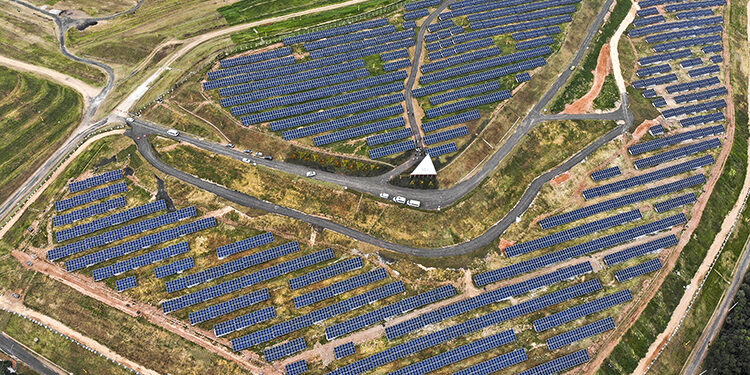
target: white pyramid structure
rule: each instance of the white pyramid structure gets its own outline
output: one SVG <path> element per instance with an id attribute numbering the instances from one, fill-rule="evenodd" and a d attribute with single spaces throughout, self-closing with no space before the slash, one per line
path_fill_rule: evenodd
<path id="1" fill-rule="evenodd" d="M 427 154 L 411 174 L 411 176 L 432 176 L 437 175 L 437 173 L 433 163 L 429 154 Z"/>

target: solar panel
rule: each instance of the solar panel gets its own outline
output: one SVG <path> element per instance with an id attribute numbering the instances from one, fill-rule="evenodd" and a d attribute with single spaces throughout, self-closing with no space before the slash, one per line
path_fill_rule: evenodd
<path id="1" fill-rule="evenodd" d="M 688 49 L 669 52 L 643 57 L 638 60 L 639 65 L 644 66 L 666 61 L 683 58 L 687 58 L 692 56 L 692 52 Z"/>
<path id="2" fill-rule="evenodd" d="M 431 105 L 437 105 L 462 98 L 472 96 L 486 92 L 500 90 L 501 87 L 498 81 L 489 81 L 489 82 L 473 86 L 462 88 L 452 91 L 432 96 L 429 98 Z"/>
<path id="3" fill-rule="evenodd" d="M 466 64 L 458 65 L 449 69 L 445 69 L 423 75 L 419 79 L 420 84 L 424 85 L 438 81 L 499 66 L 548 55 L 552 53 L 550 46 L 544 46 L 499 56 L 491 57 L 494 53 L 498 50 L 491 48 L 458 56 L 447 61 L 457 61 L 466 62 Z M 476 58 L 481 56 L 490 58 L 472 61 L 472 57 Z M 447 64 L 440 61 L 431 64 L 441 66 Z"/>
<path id="4" fill-rule="evenodd" d="M 661 124 L 656 124 L 658 125 L 651 126 L 649 129 L 649 134 L 653 136 L 657 136 L 662 135 L 665 133 L 665 129 L 664 128 Z"/>
<path id="5" fill-rule="evenodd" d="M 531 78 L 530 74 L 528 72 L 525 72 L 517 74 L 515 78 L 517 83 L 520 83 L 529 81 Z"/>
<path id="6" fill-rule="evenodd" d="M 118 292 L 122 292 L 133 288 L 137 286 L 137 281 L 135 276 L 132 276 L 121 279 L 116 280 L 116 288 Z"/>
<path id="7" fill-rule="evenodd" d="M 540 220 L 540 225 L 543 229 L 547 229 L 585 218 L 596 214 L 660 196 L 705 183 L 706 179 L 703 174 L 698 174 L 670 183 L 632 193 L 588 206 Z"/>
<path id="8" fill-rule="evenodd" d="M 265 350 L 264 353 L 267 362 L 271 362 L 282 358 L 301 351 L 306 348 L 306 344 L 304 338 L 298 338 L 275 346 Z"/>
<path id="9" fill-rule="evenodd" d="M 663 23 L 631 29 L 628 34 L 631 38 L 644 36 L 646 35 L 664 31 L 710 25 L 723 23 L 723 16 L 712 17 L 702 18 L 680 21 L 669 22 Z"/>
<path id="10" fill-rule="evenodd" d="M 375 159 L 394 154 L 406 151 L 415 149 L 417 144 L 412 140 L 401 142 L 382 147 L 369 150 L 369 155 L 371 159 Z"/>
<path id="11" fill-rule="evenodd" d="M 193 257 L 188 257 L 163 266 L 157 267 L 154 269 L 155 277 L 158 278 L 162 278 L 183 272 L 194 267 L 195 263 Z"/>
<path id="12" fill-rule="evenodd" d="M 231 68 L 209 71 L 207 75 L 208 79 L 213 80 L 232 76 L 245 73 L 248 73 L 295 64 L 296 60 L 295 56 L 285 56 L 283 57 L 274 59 L 251 64 L 237 66 Z"/>
<path id="13" fill-rule="evenodd" d="M 621 171 L 619 167 L 615 166 L 610 168 L 603 169 L 592 173 L 591 177 L 593 181 L 598 182 L 610 178 L 621 175 Z"/>
<path id="14" fill-rule="evenodd" d="M 267 288 L 265 288 L 258 291 L 252 292 L 224 302 L 212 305 L 203 309 L 192 312 L 190 312 L 188 316 L 192 326 L 230 313 L 236 311 L 246 308 L 253 305 L 270 299 L 270 294 Z"/>
<path id="15" fill-rule="evenodd" d="M 308 366 L 306 361 L 305 360 L 301 360 L 289 364 L 285 366 L 285 369 L 286 375 L 297 375 L 302 374 L 308 371 Z"/>
<path id="16" fill-rule="evenodd" d="M 95 281 L 99 281 L 145 266 L 185 253 L 189 252 L 189 246 L 187 242 L 183 242 L 137 256 L 124 261 L 118 262 L 108 266 L 93 270 L 92 275 Z"/>
<path id="17" fill-rule="evenodd" d="M 280 95 L 291 94 L 349 81 L 369 76 L 369 71 L 364 67 L 364 60 L 354 60 L 335 66 L 328 66 L 283 77 L 248 83 L 222 88 L 218 91 L 221 96 L 229 96 L 220 100 L 222 107 L 227 107 Z"/>
<path id="18" fill-rule="evenodd" d="M 388 24 L 387 20 L 383 18 L 371 20 L 323 30 L 287 37 L 283 39 L 283 43 L 288 46 L 289 45 L 302 42 L 306 42 L 350 33 L 361 30 L 384 26 Z"/>
<path id="19" fill-rule="evenodd" d="M 222 259 L 228 256 L 247 250 L 254 248 L 273 242 L 274 238 L 273 233 L 267 232 L 262 234 L 255 236 L 236 242 L 218 247 L 216 250 L 218 259 Z"/>
<path id="20" fill-rule="evenodd" d="M 379 108 L 375 110 L 337 119 L 283 132 L 283 136 L 285 140 L 290 140 L 308 136 L 355 125 L 384 118 L 401 114 L 404 112 L 403 106 L 399 104 L 397 105 L 384 108 Z"/>
<path id="21" fill-rule="evenodd" d="M 583 349 L 561 357 L 560 357 L 519 373 L 518 375 L 545 375 L 559 373 L 587 362 L 590 358 L 586 349 Z"/>
<path id="22" fill-rule="evenodd" d="M 726 0 L 704 0 L 706 1 L 687 2 L 683 2 L 679 4 L 671 4 L 666 6 L 666 10 L 669 12 L 681 11 L 699 8 L 721 6 L 726 5 Z"/>
<path id="23" fill-rule="evenodd" d="M 351 355 L 355 354 L 356 350 L 354 344 L 351 342 L 347 342 L 347 343 L 334 347 L 334 352 L 336 359 L 341 359 Z"/>
<path id="24" fill-rule="evenodd" d="M 354 138 L 394 128 L 402 128 L 406 125 L 404 117 L 391 118 L 393 119 L 384 120 L 336 132 L 316 137 L 313 140 L 316 146 L 321 146 L 340 141 Z"/>
<path id="25" fill-rule="evenodd" d="M 624 282 L 639 276 L 652 272 L 659 270 L 662 266 L 662 265 L 658 258 L 653 259 L 639 264 L 616 272 L 615 275 L 616 279 L 620 282 Z"/>
<path id="26" fill-rule="evenodd" d="M 640 89 L 654 86 L 667 84 L 678 80 L 676 74 L 672 73 L 670 74 L 637 80 L 632 82 L 633 87 Z"/>
<path id="27" fill-rule="evenodd" d="M 127 192 L 127 185 L 124 181 L 123 182 L 97 189 L 92 191 L 74 196 L 70 198 L 55 202 L 55 207 L 58 212 L 64 211 L 69 209 L 111 196 L 112 195 Z"/>
<path id="28" fill-rule="evenodd" d="M 720 125 L 716 126 L 706 127 L 666 137 L 637 144 L 628 148 L 629 153 L 634 156 L 661 148 L 666 147 L 690 140 L 721 134 L 724 132 L 724 127 Z"/>
<path id="29" fill-rule="evenodd" d="M 268 321 L 276 317 L 276 313 L 274 307 L 266 307 L 232 319 L 218 323 L 214 327 L 214 333 L 218 338 L 226 335 L 252 326 L 264 322 Z"/>
<path id="30" fill-rule="evenodd" d="M 632 295 L 629 289 L 625 289 L 585 303 L 580 304 L 570 308 L 534 321 L 533 324 L 536 332 L 541 332 L 576 320 L 584 317 L 607 309 L 612 307 L 632 300 Z"/>
<path id="31" fill-rule="evenodd" d="M 694 81 L 681 83 L 673 85 L 667 86 L 666 89 L 668 93 L 673 94 L 678 92 L 694 90 L 720 84 L 720 80 L 716 77 L 709 77 L 711 78 L 702 79 Z"/>
<path id="32" fill-rule="evenodd" d="M 338 262 L 324 268 L 313 271 L 301 276 L 290 279 L 289 284 L 291 290 L 301 289 L 302 288 L 313 284 L 363 267 L 363 262 L 361 258 L 357 257 Z"/>
<path id="33" fill-rule="evenodd" d="M 404 101 L 404 97 L 403 93 L 389 95 L 376 98 L 327 109 L 321 111 L 271 122 L 270 125 L 271 130 L 276 131 L 331 119 L 364 111 L 370 110 L 392 104 L 400 103 Z"/>
<path id="34" fill-rule="evenodd" d="M 408 333 L 470 311 L 517 296 L 594 271 L 588 261 L 571 266 L 562 268 L 558 270 L 524 281 L 513 284 L 450 304 L 435 310 L 386 328 L 386 334 L 389 340 L 393 340 Z M 476 280 L 478 286 L 484 286 L 494 281 L 482 279 Z"/>
<path id="35" fill-rule="evenodd" d="M 413 11 L 404 13 L 403 17 L 405 21 L 406 20 L 413 20 L 421 18 L 428 16 L 429 12 L 427 9 L 421 9 Z"/>
<path id="36" fill-rule="evenodd" d="M 723 47 L 722 46 L 721 44 L 718 44 L 714 45 L 702 47 L 702 52 L 705 53 L 716 53 L 721 52 Z"/>
<path id="37" fill-rule="evenodd" d="M 433 118 L 459 111 L 472 108 L 491 103 L 502 101 L 510 98 L 511 94 L 509 90 L 503 90 L 458 101 L 453 102 L 429 109 L 425 113 L 428 118 Z"/>
<path id="38" fill-rule="evenodd" d="M 382 62 L 400 59 L 407 59 L 410 57 L 408 51 L 409 50 L 403 49 L 402 50 L 398 50 L 390 51 L 385 52 L 380 55 L 381 59 Z"/>
<path id="39" fill-rule="evenodd" d="M 353 290 L 385 279 L 388 275 L 384 268 L 378 268 L 374 270 L 363 274 L 357 275 L 345 280 L 330 285 L 323 288 L 312 291 L 293 298 L 294 303 L 296 308 L 299 309 Z"/>
<path id="40" fill-rule="evenodd" d="M 306 42 L 304 45 L 305 50 L 309 51 L 329 47 L 336 45 L 370 38 L 386 34 L 395 33 L 397 30 L 395 26 L 390 25 L 380 27 L 361 31 L 335 37 Z"/>
<path id="41" fill-rule="evenodd" d="M 373 146 L 377 145 L 391 142 L 402 139 L 411 137 L 413 134 L 412 128 L 407 128 L 398 130 L 384 133 L 368 137 L 366 140 L 369 146 Z"/>
<path id="42" fill-rule="evenodd" d="M 468 135 L 468 129 L 465 125 L 461 127 L 453 128 L 448 130 L 436 133 L 425 135 L 424 142 L 426 145 L 430 145 L 442 142 L 462 136 Z"/>
<path id="43" fill-rule="evenodd" d="M 126 201 L 125 197 L 117 197 L 106 201 L 89 206 L 61 215 L 53 217 L 53 226 L 60 226 L 73 223 L 73 222 L 104 213 L 108 212 L 115 209 L 123 207 L 126 205 Z"/>
<path id="44" fill-rule="evenodd" d="M 489 375 L 516 364 L 526 361 L 528 358 L 525 349 L 521 348 L 508 353 L 497 356 L 491 359 L 477 364 L 457 372 L 453 373 L 453 375 Z"/>
<path id="45" fill-rule="evenodd" d="M 717 112 L 715 113 L 711 113 L 709 114 L 696 116 L 680 120 L 680 124 L 684 127 L 689 126 L 697 126 L 706 124 L 714 122 L 720 122 L 725 120 L 724 114 L 721 112 Z"/>
<path id="46" fill-rule="evenodd" d="M 520 21 L 530 21 L 551 16 L 566 15 L 576 12 L 576 7 L 572 5 L 563 6 L 535 11 L 527 11 L 523 13 L 515 14 L 507 16 L 485 20 L 472 21 L 470 25 L 473 30 L 485 29 L 493 27 L 502 26 L 510 24 L 514 24 Z M 526 27 L 530 29 L 534 27 Z"/>
<path id="47" fill-rule="evenodd" d="M 692 78 L 698 77 L 715 74 L 720 72 L 720 68 L 719 65 L 710 65 L 699 68 L 698 68 L 688 71 L 688 75 Z"/>
<path id="48" fill-rule="evenodd" d="M 552 337 L 547 340 L 547 343 L 549 350 L 556 350 L 563 347 L 586 338 L 594 336 L 615 328 L 615 324 L 613 319 L 610 317 L 572 330 Z"/>
<path id="49" fill-rule="evenodd" d="M 304 268 L 315 264 L 335 258 L 333 252 L 330 248 L 283 262 L 269 267 L 213 286 L 166 301 L 162 305 L 163 312 L 167 313 L 178 310 L 204 302 L 272 279 Z"/>
<path id="50" fill-rule="evenodd" d="M 695 193 L 691 193 L 683 195 L 664 201 L 654 204 L 654 207 L 657 212 L 661 213 L 696 202 L 697 200 Z"/>
<path id="51" fill-rule="evenodd" d="M 425 154 L 432 156 L 430 157 L 435 157 L 446 154 L 451 153 L 459 151 L 455 142 L 449 143 L 429 148 L 425 148 Z"/>
<path id="52" fill-rule="evenodd" d="M 92 187 L 102 185 L 122 178 L 123 176 L 122 170 L 118 169 L 113 171 L 103 173 L 83 180 L 68 183 L 68 189 L 70 193 L 73 193 L 88 189 Z"/>
<path id="53" fill-rule="evenodd" d="M 721 143 L 718 138 L 713 138 L 708 140 L 671 150 L 645 158 L 639 159 L 634 162 L 636 169 L 643 169 L 683 157 L 692 155 L 712 149 L 721 147 Z"/>
<path id="54" fill-rule="evenodd" d="M 678 13 L 676 15 L 678 19 L 687 19 L 703 17 L 710 16 L 714 15 L 714 14 L 713 10 L 709 9 L 700 9 L 698 10 L 686 11 Z"/>
<path id="55" fill-rule="evenodd" d="M 640 9 L 636 12 L 638 17 L 644 17 L 653 15 L 658 14 L 658 10 L 654 7 L 649 7 L 651 8 L 646 8 Z"/>
<path id="56" fill-rule="evenodd" d="M 253 63 L 273 58 L 275 58 L 293 54 L 292 53 L 292 49 L 289 47 L 283 47 L 281 48 L 275 49 L 258 53 L 254 53 L 244 56 L 223 59 L 219 61 L 220 67 L 225 68 L 246 64 Z"/>
<path id="57" fill-rule="evenodd" d="M 422 129 L 425 133 L 446 127 L 463 123 L 475 120 L 477 120 L 481 117 L 478 110 L 470 110 L 472 111 L 464 112 L 459 114 L 453 115 L 436 120 L 422 123 Z"/>
<path id="58" fill-rule="evenodd" d="M 550 253 L 486 272 L 474 275 L 474 280 L 477 285 L 484 285 L 506 279 L 552 265 L 561 262 L 585 255 L 607 248 L 628 242 L 639 237 L 659 232 L 687 222 L 685 215 L 681 213 L 680 214 L 661 219 L 587 242 L 556 251 Z"/>
<path id="59" fill-rule="evenodd" d="M 605 263 L 610 266 L 644 255 L 660 251 L 665 248 L 675 246 L 678 242 L 676 235 L 670 235 L 664 237 L 631 247 L 608 255 L 604 257 Z"/>

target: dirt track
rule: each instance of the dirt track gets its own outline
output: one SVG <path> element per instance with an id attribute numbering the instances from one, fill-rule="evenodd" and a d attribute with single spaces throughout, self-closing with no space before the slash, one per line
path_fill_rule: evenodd
<path id="1" fill-rule="evenodd" d="M 597 61 L 597 66 L 593 72 L 594 76 L 594 80 L 591 89 L 582 97 L 566 107 L 563 113 L 570 114 L 581 114 L 590 112 L 592 109 L 593 102 L 601 91 L 605 79 L 611 70 L 610 52 L 609 44 L 604 44 L 601 49 Z"/>
<path id="2" fill-rule="evenodd" d="M 0 55 L 0 65 L 6 66 L 15 70 L 37 74 L 54 81 L 62 85 L 70 87 L 82 94 L 87 106 L 90 99 L 96 96 L 102 90 L 92 86 L 78 79 L 69 76 L 63 73 L 47 68 L 30 64 Z"/>

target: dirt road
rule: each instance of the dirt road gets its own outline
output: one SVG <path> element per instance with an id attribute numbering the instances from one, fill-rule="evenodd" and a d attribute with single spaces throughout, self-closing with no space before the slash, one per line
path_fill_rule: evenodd
<path id="1" fill-rule="evenodd" d="M 611 66 L 609 44 L 604 44 L 601 49 L 597 61 L 597 65 L 593 73 L 594 75 L 594 80 L 591 89 L 582 97 L 566 107 L 563 113 L 570 114 L 578 114 L 587 113 L 591 111 L 594 99 L 598 96 L 601 91 L 605 79 L 611 70 Z"/>
<path id="2" fill-rule="evenodd" d="M 84 106 L 87 106 L 89 101 L 98 94 L 102 89 L 94 87 L 78 79 L 69 76 L 57 71 L 47 68 L 30 64 L 0 55 L 0 65 L 3 65 L 15 70 L 37 74 L 56 82 L 62 85 L 70 87 L 82 94 L 86 102 Z"/>
<path id="3" fill-rule="evenodd" d="M 610 57 L 612 68 L 616 83 L 621 94 L 626 92 L 626 84 L 622 75 L 618 50 L 619 42 L 623 33 L 632 22 L 636 15 L 636 11 L 640 8 L 637 1 L 634 1 L 629 12 L 612 37 L 610 41 Z"/>

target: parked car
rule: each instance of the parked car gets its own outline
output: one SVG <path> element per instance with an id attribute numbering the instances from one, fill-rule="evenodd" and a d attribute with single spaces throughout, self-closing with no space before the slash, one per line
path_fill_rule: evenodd
<path id="1" fill-rule="evenodd" d="M 250 163 L 251 161 L 250 159 L 246 158 L 242 158 L 241 160 L 246 163 Z"/>
<path id="2" fill-rule="evenodd" d="M 391 196 L 387 193 L 383 192 L 379 194 L 380 198 L 387 199 Z"/>
<path id="3" fill-rule="evenodd" d="M 179 136 L 180 132 L 175 129 L 169 129 L 167 132 L 168 135 L 175 137 Z"/>
<path id="4" fill-rule="evenodd" d="M 408 205 L 412 207 L 419 207 L 421 206 L 421 202 L 417 200 L 409 200 L 405 203 Z"/>
<path id="5" fill-rule="evenodd" d="M 247 154 L 252 154 L 252 151 L 247 149 L 246 148 L 243 152 Z"/>
<path id="6" fill-rule="evenodd" d="M 234 148 L 235 146 L 231 143 L 227 143 L 226 146 L 228 148 Z"/>
<path id="7" fill-rule="evenodd" d="M 397 203 L 402 204 L 406 203 L 406 198 L 402 196 L 395 196 L 393 199 L 393 201 Z"/>
<path id="8" fill-rule="evenodd" d="M 309 171 L 307 172 L 306 173 L 306 177 L 312 177 L 316 176 L 316 172 L 314 171 Z"/>
<path id="9" fill-rule="evenodd" d="M 268 155 L 263 158 L 270 161 L 273 160 L 273 157 L 269 155 Z"/>

